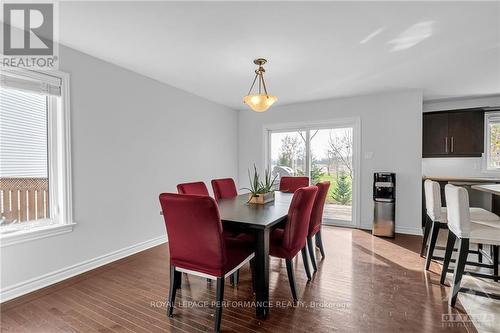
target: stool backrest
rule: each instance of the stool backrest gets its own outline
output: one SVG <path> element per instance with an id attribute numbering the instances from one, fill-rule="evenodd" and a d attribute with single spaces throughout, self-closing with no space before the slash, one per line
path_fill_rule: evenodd
<path id="1" fill-rule="evenodd" d="M 465 188 L 447 184 L 445 187 L 445 194 L 447 205 L 448 224 L 448 228 L 454 232 L 458 236 L 467 236 L 470 231 L 471 221 L 470 217 L 469 200 L 468 192 Z"/>
<path id="2" fill-rule="evenodd" d="M 439 183 L 428 179 L 424 181 L 425 202 L 427 215 L 434 221 L 439 221 L 442 217 L 442 205 L 441 198 L 440 187 Z"/>

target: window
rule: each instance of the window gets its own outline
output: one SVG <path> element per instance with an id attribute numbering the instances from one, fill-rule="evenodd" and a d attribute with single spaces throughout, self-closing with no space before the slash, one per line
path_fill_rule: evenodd
<path id="1" fill-rule="evenodd" d="M 490 112 L 485 114 L 485 131 L 486 139 L 485 137 L 486 166 L 487 170 L 492 171 L 500 171 L 500 112 Z"/>
<path id="2" fill-rule="evenodd" d="M 16 70 L 17 71 L 3 71 L 0 75 L 2 84 L 0 89 L 0 243 L 4 246 L 35 238 L 39 238 L 72 230 L 70 171 L 68 96 L 68 77 L 63 73 L 57 72 L 46 74 L 36 72 Z"/>
<path id="3" fill-rule="evenodd" d="M 355 197 L 355 156 L 357 152 L 354 140 L 354 134 L 359 123 L 354 121 L 327 124 L 308 125 L 299 127 L 287 126 L 272 128 L 267 128 L 267 165 L 279 183 L 279 179 L 283 176 L 308 176 L 312 185 L 322 181 L 330 181 L 331 185 L 327 196 L 323 215 L 325 222 L 343 225 L 356 225 L 354 205 Z"/>

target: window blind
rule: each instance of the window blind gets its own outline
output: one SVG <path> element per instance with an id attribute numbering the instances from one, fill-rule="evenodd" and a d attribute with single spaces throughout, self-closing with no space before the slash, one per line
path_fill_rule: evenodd
<path id="1" fill-rule="evenodd" d="M 0 82 L 2 87 L 12 89 L 20 90 L 43 95 L 61 96 L 61 79 L 58 78 L 45 73 L 17 69 L 19 70 L 4 70 L 0 71 Z"/>
<path id="2" fill-rule="evenodd" d="M 0 177 L 40 177 L 44 178 L 48 176 L 47 135 L 47 96 L 1 87 L 0 90 Z"/>

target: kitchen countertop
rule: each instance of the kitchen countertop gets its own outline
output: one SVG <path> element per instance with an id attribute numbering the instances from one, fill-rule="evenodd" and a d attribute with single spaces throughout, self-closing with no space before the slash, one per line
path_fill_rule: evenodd
<path id="1" fill-rule="evenodd" d="M 489 177 L 457 177 L 449 176 L 451 177 L 445 176 L 422 176 L 423 180 L 430 179 L 436 181 L 443 181 L 462 182 L 466 182 L 487 183 L 500 183 L 500 179 L 499 178 Z"/>
<path id="2" fill-rule="evenodd" d="M 471 186 L 472 189 L 490 193 L 496 195 L 500 195 L 500 184 L 487 184 L 483 185 L 475 185 Z"/>

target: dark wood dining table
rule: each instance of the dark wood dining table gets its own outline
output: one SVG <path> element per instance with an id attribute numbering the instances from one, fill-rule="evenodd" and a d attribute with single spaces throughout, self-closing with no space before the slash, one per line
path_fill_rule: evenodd
<path id="1" fill-rule="evenodd" d="M 286 220 L 293 193 L 289 193 L 275 192 L 275 200 L 264 205 L 248 203 L 249 194 L 243 194 L 231 199 L 223 199 L 218 202 L 220 217 L 224 226 L 246 229 L 252 230 L 255 236 L 255 274 L 256 314 L 258 319 L 265 319 L 269 311 L 269 243 L 270 233 L 275 226 Z"/>

